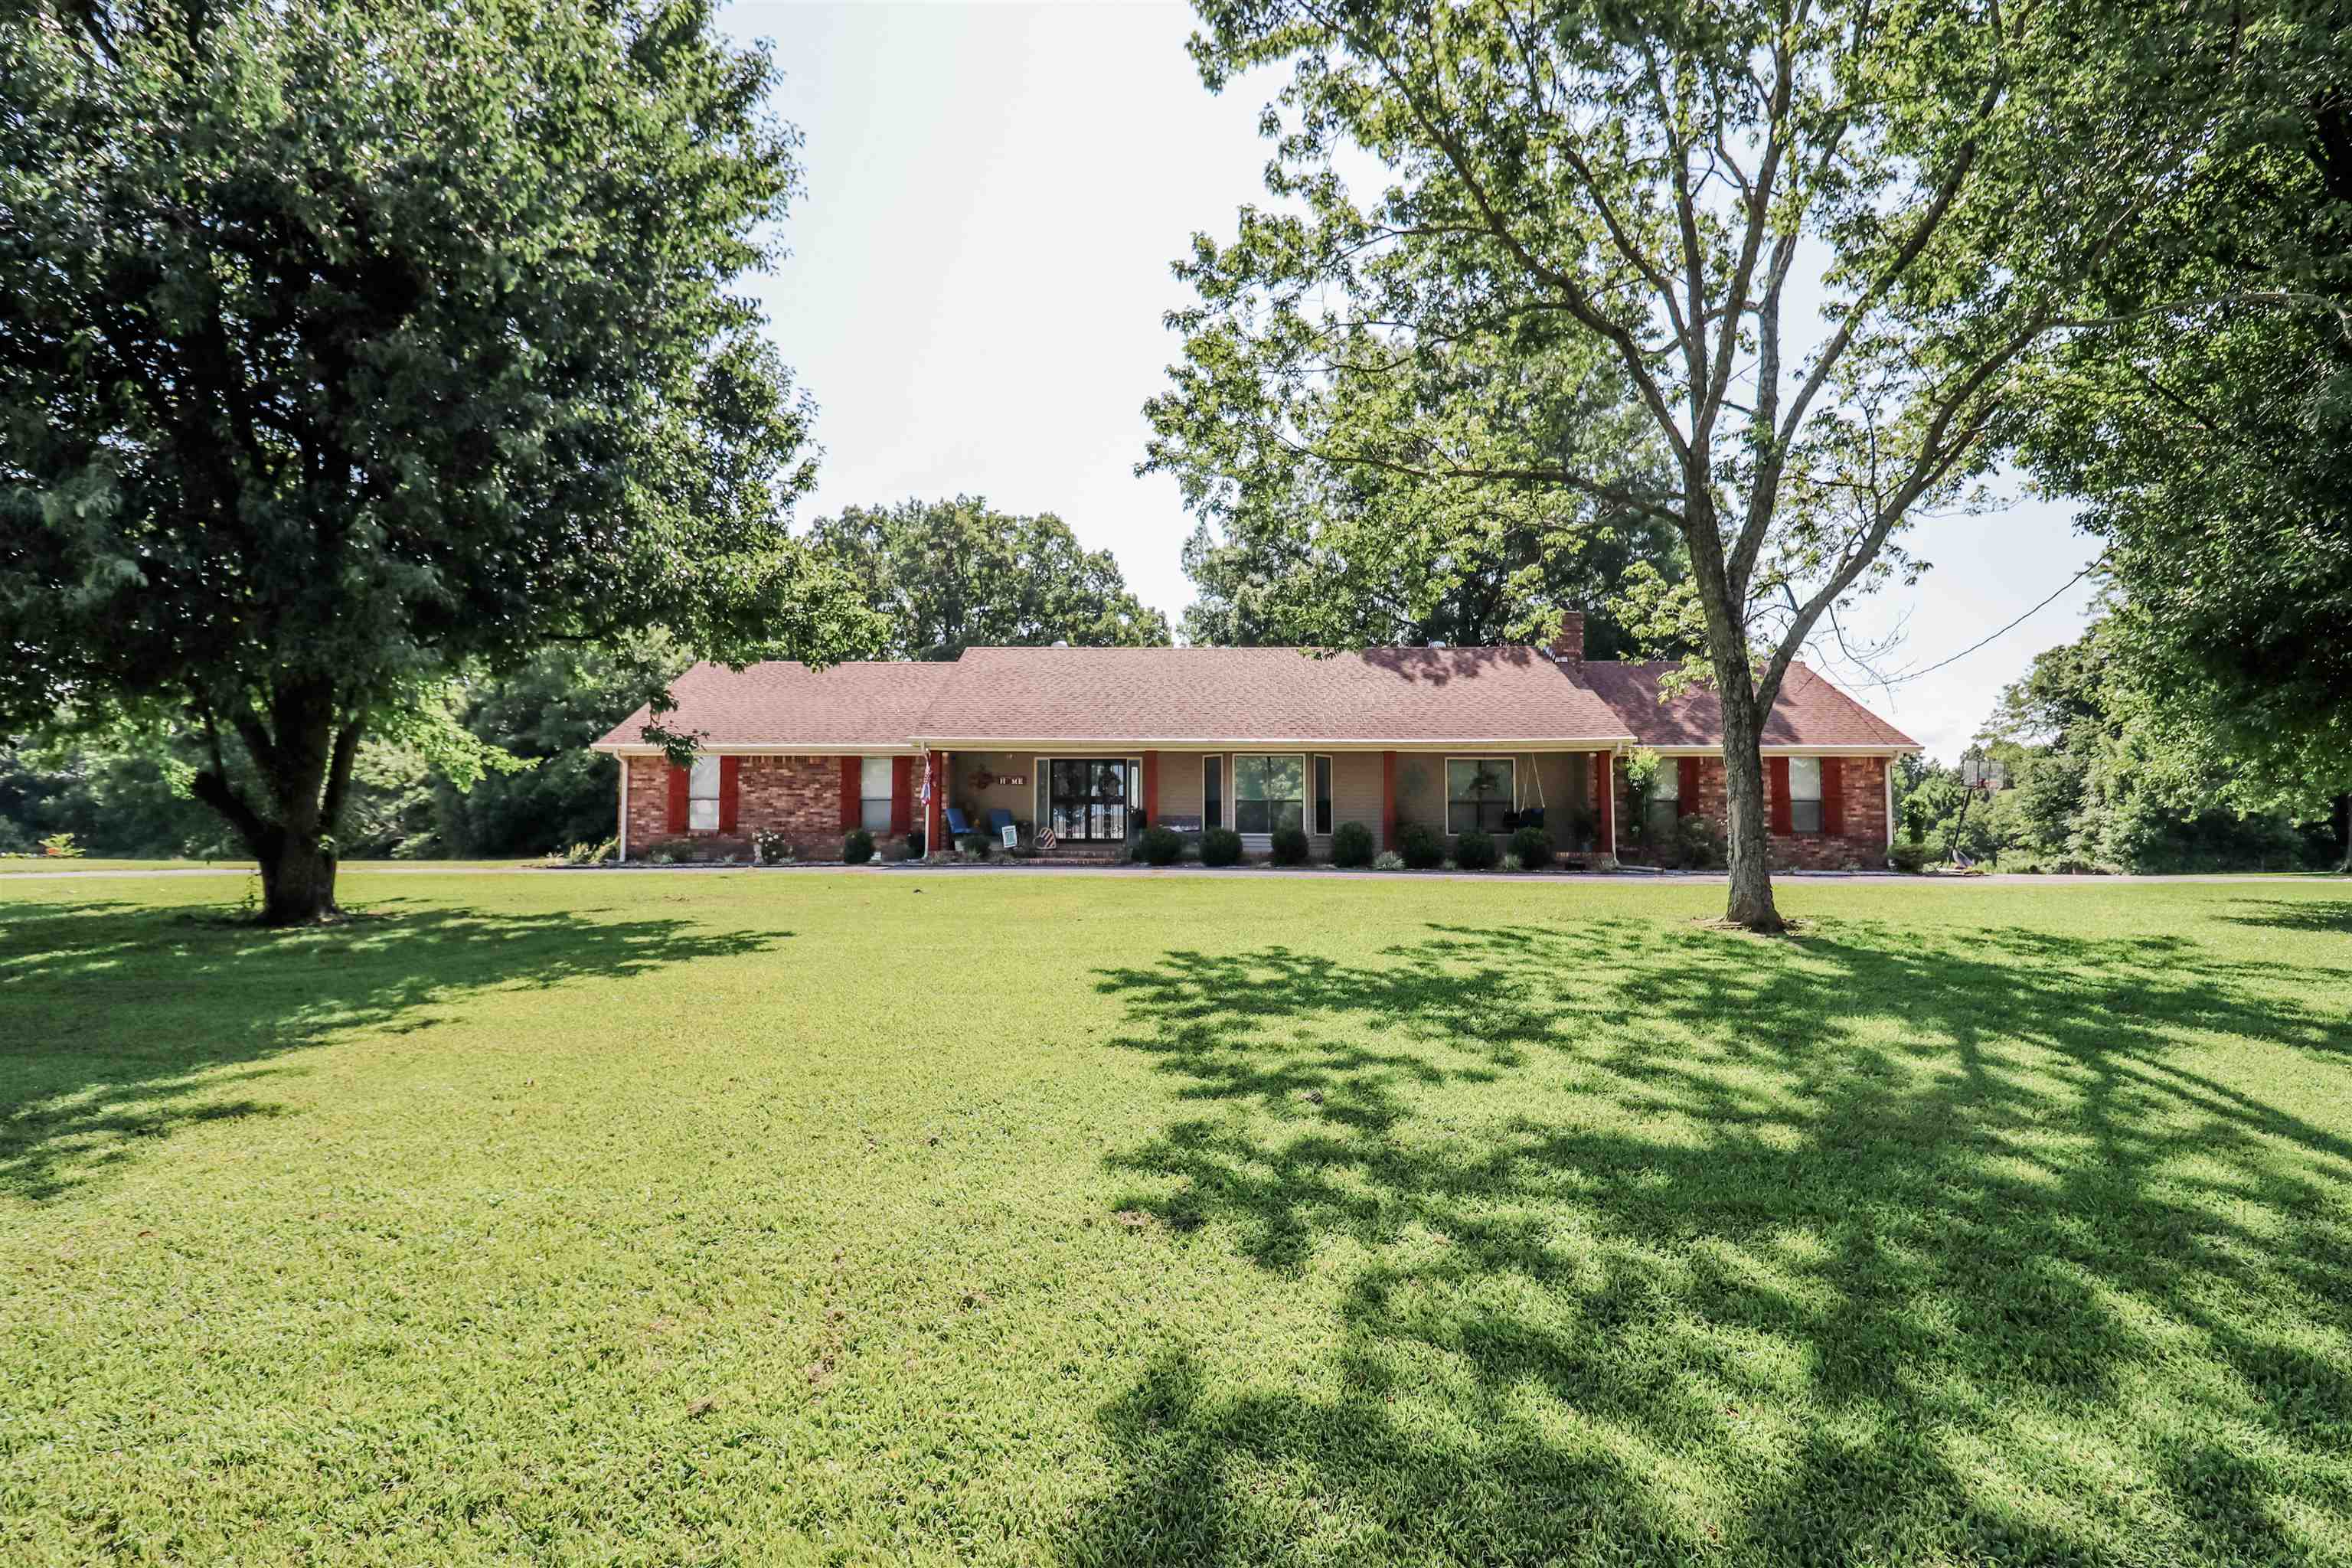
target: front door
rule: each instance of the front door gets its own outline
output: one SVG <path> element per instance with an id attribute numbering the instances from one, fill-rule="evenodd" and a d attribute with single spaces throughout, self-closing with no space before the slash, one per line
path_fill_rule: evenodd
<path id="1" fill-rule="evenodd" d="M 1124 759 L 1052 759 L 1049 763 L 1049 802 L 1052 828 L 1063 842 L 1125 842 L 1128 828 L 1129 764 Z"/>

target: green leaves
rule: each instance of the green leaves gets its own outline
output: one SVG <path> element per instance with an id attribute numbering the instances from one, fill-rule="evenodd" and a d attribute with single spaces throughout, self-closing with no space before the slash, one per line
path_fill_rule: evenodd
<path id="1" fill-rule="evenodd" d="M 553 638 L 594 644 L 667 626 L 696 654 L 735 661 L 774 654 L 833 659 L 873 647 L 877 624 L 787 530 L 788 509 L 813 481 L 804 445 L 809 417 L 737 280 L 763 261 L 797 178 L 794 132 L 765 115 L 772 62 L 724 41 L 704 4 L 454 4 L 30 7 L 0 30 L 0 643 L 40 651 L 0 679 L 0 726 L 47 724 L 68 695 L 163 703 L 274 754 L 271 811 L 319 810 L 331 735 L 391 725 L 441 736 L 425 696 L 463 668 L 510 668 Z M 463 773 L 494 759 L 436 742 L 431 749 Z M 293 714 L 326 730 L 279 735 Z"/>

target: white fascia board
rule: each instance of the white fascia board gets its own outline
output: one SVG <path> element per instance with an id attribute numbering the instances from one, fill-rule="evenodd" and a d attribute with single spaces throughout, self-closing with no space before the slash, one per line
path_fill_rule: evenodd
<path id="1" fill-rule="evenodd" d="M 799 743 L 779 744 L 705 741 L 697 742 L 697 752 L 717 755 L 849 756 L 919 754 L 921 748 L 904 742 L 829 743 Z M 614 744 L 599 742 L 589 749 L 595 752 L 625 756 L 662 756 L 662 748 L 642 743 Z"/>

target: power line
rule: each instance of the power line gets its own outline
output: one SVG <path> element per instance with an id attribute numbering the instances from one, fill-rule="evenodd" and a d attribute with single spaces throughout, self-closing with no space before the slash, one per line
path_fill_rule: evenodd
<path id="1" fill-rule="evenodd" d="M 2101 555 L 2086 565 L 2059 588 L 2014 619 L 1974 644 L 1931 666 L 1887 678 L 1876 683 L 1885 688 L 1922 678 L 1980 649 L 2016 627 L 2063 595 L 2104 563 L 2106 554 L 2103 552 Z"/>

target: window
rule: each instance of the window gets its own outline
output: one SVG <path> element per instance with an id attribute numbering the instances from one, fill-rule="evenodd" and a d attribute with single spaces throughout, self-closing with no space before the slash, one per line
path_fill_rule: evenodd
<path id="1" fill-rule="evenodd" d="M 1303 826 L 1305 759 L 1297 756 L 1236 756 L 1234 760 L 1234 828 L 1244 834 L 1268 834 L 1278 828 Z"/>
<path id="2" fill-rule="evenodd" d="M 870 833 L 887 833 L 891 827 L 894 763 L 889 756 L 866 756 L 860 760 L 860 826 Z"/>
<path id="3" fill-rule="evenodd" d="M 1202 792 L 1202 823 L 1205 829 L 1223 826 L 1222 758 L 1214 754 L 1203 758 Z"/>
<path id="4" fill-rule="evenodd" d="M 1327 755 L 1315 757 L 1315 834 L 1328 835 L 1333 831 L 1332 778 L 1332 758 Z"/>
<path id="5" fill-rule="evenodd" d="M 1454 834 L 1476 829 L 1491 833 L 1502 831 L 1505 816 L 1514 808 L 1514 771 L 1509 759 L 1449 759 L 1446 764 L 1447 794 L 1447 832 Z"/>
<path id="6" fill-rule="evenodd" d="M 690 768 L 688 828 L 694 830 L 716 830 L 719 825 L 719 795 L 721 766 L 720 759 L 715 755 L 697 754 Z"/>
<path id="7" fill-rule="evenodd" d="M 1822 796 L 1822 762 L 1820 758 L 1794 757 L 1789 760 L 1791 828 L 1798 834 L 1818 834 L 1823 831 L 1823 811 Z"/>
<path id="8" fill-rule="evenodd" d="M 1680 759 L 1671 756 L 1661 758 L 1646 804 L 1645 826 L 1654 843 L 1665 843 L 1673 838 L 1679 816 Z"/>

